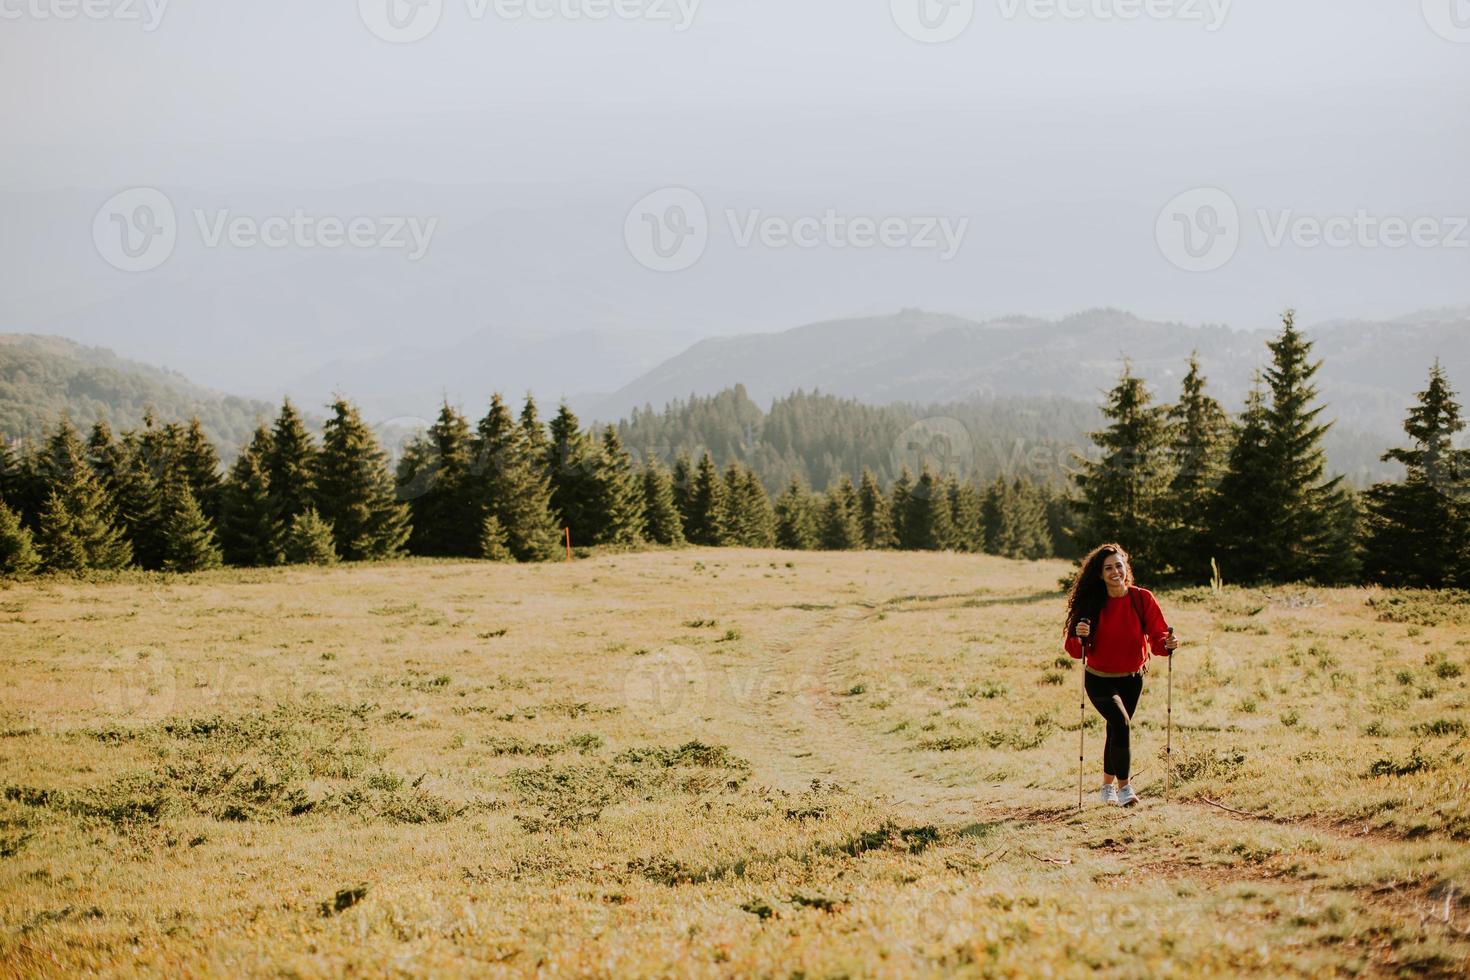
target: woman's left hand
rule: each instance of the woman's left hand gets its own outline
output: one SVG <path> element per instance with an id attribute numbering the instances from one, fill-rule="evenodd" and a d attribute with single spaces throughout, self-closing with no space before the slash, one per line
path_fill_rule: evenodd
<path id="1" fill-rule="evenodd" d="M 1164 640 L 1164 648 L 1172 652 L 1179 646 L 1179 640 L 1171 629 Z"/>

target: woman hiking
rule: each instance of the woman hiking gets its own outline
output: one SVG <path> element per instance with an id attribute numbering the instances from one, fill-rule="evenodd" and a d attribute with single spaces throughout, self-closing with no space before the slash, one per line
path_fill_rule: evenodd
<path id="1" fill-rule="evenodd" d="M 1068 615 L 1064 633 L 1066 650 L 1075 659 L 1084 659 L 1086 696 L 1107 723 L 1101 801 L 1133 807 L 1140 799 L 1131 785 L 1130 726 L 1142 691 L 1144 674 L 1150 652 L 1169 657 L 1178 644 L 1152 593 L 1135 585 L 1128 555 L 1119 544 L 1102 544 L 1086 556 L 1068 595 Z"/>

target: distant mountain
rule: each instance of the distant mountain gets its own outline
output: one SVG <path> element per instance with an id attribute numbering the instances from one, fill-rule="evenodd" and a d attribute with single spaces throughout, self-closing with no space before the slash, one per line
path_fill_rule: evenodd
<path id="1" fill-rule="evenodd" d="M 98 418 L 106 418 L 115 431 L 137 425 L 149 405 L 163 421 L 185 420 L 197 413 L 205 430 L 225 457 L 231 455 L 249 438 L 257 418 L 273 416 L 276 406 L 219 393 L 193 384 L 179 373 L 121 358 L 107 349 L 85 346 L 60 337 L 0 333 L 0 437 L 11 439 L 42 439 L 65 413 L 84 433 Z"/>
<path id="2" fill-rule="evenodd" d="M 1125 357 L 1161 399 L 1173 399 L 1191 351 L 1197 351 L 1214 394 L 1232 411 L 1242 404 L 1255 370 L 1269 362 L 1266 342 L 1280 327 L 1276 323 L 1248 332 L 1217 326 L 1148 321 L 1113 309 L 1090 310 L 1055 321 L 1020 316 L 981 322 L 911 309 L 893 315 L 823 322 L 781 332 L 703 340 L 608 396 L 582 407 L 585 415 L 602 419 L 620 418 L 636 408 L 661 405 L 692 394 L 707 395 L 742 383 L 754 402 L 765 404 L 794 390 L 814 390 L 875 404 L 902 402 L 921 404 L 1018 395 L 1068 397 L 1094 404 L 1117 379 Z M 1461 392 L 1470 387 L 1470 307 L 1418 313 L 1392 321 L 1335 321 L 1305 328 L 1324 364 L 1318 377 L 1322 398 L 1341 427 L 1388 438 L 1399 437 L 1405 410 L 1425 383 L 1431 362 L 1438 356 Z"/>

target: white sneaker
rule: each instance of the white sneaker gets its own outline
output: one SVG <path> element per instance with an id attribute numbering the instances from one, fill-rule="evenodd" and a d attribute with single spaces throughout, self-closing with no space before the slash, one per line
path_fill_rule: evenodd
<path id="1" fill-rule="evenodd" d="M 1116 804 L 1120 801 L 1117 789 L 1114 784 L 1105 784 L 1101 787 L 1100 798 L 1102 803 L 1107 804 Z"/>
<path id="2" fill-rule="evenodd" d="M 1139 798 L 1131 785 L 1123 787 L 1116 798 L 1122 807 L 1131 807 L 1135 805 L 1139 802 Z"/>

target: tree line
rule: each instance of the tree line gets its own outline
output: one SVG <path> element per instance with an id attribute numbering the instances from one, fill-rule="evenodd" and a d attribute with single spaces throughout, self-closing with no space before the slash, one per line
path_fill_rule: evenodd
<path id="1" fill-rule="evenodd" d="M 555 558 L 568 535 L 575 546 L 699 545 L 823 549 L 957 550 L 1022 558 L 1072 557 L 1099 539 L 1123 540 L 1149 578 L 1204 579 L 1214 558 L 1233 580 L 1369 581 L 1435 587 L 1470 581 L 1470 453 L 1452 444 L 1465 423 L 1438 363 L 1405 426 L 1412 444 L 1386 455 L 1406 468 L 1406 479 L 1357 492 L 1324 475 L 1325 462 L 1310 350 L 1289 312 L 1271 348 L 1272 363 L 1235 419 L 1211 395 L 1197 359 L 1192 358 L 1177 403 L 1161 406 L 1127 366 L 1102 408 L 1107 426 L 1091 435 L 1095 453 L 1076 457 L 1071 489 L 998 472 L 984 480 L 953 446 L 972 431 L 957 421 L 958 435 L 819 395 L 793 395 L 759 420 L 776 460 L 816 447 L 826 484 L 814 491 L 806 467 L 789 467 L 775 489 L 749 459 L 752 442 L 740 434 L 743 389 L 671 406 L 663 416 L 637 412 L 632 422 L 586 430 L 565 403 L 547 424 L 530 397 L 516 414 L 497 393 L 476 424 L 446 403 L 433 425 L 406 444 L 395 466 L 353 403 L 338 397 L 317 439 L 288 399 L 271 425 L 260 424 L 225 473 L 200 422 L 160 423 L 150 411 L 140 427 L 116 435 L 100 420 L 85 439 L 63 418 L 49 438 L 18 453 L 0 443 L 0 573 L 129 568 L 186 572 L 218 566 L 379 560 L 406 554 L 529 562 Z M 921 451 L 914 471 L 888 454 L 850 476 L 838 418 L 865 417 L 848 442 L 917 442 Z M 666 462 L 650 443 L 691 439 L 690 414 L 737 421 L 718 448 L 677 449 Z M 625 435 L 646 448 L 632 452 Z"/>
<path id="2" fill-rule="evenodd" d="M 1311 360 L 1312 344 L 1297 330 L 1293 311 L 1285 312 L 1281 332 L 1269 343 L 1270 365 L 1257 376 L 1242 413 L 1232 419 L 1210 395 L 1197 358 L 1191 358 L 1177 404 L 1155 405 L 1146 384 L 1127 367 L 1102 408 L 1108 426 L 1092 435 L 1101 458 L 1079 461 L 1076 534 L 1089 541 L 1124 541 L 1147 576 L 1201 581 L 1217 567 L 1236 581 L 1370 582 L 1411 587 L 1470 587 L 1470 451 L 1455 448 L 1454 439 L 1465 427 L 1454 392 L 1437 360 L 1404 425 L 1411 445 L 1390 450 L 1383 458 L 1405 466 L 1405 479 L 1354 491 L 1340 476 L 1326 477 L 1322 439 L 1333 423 L 1324 421 L 1313 379 L 1322 364 Z"/>

